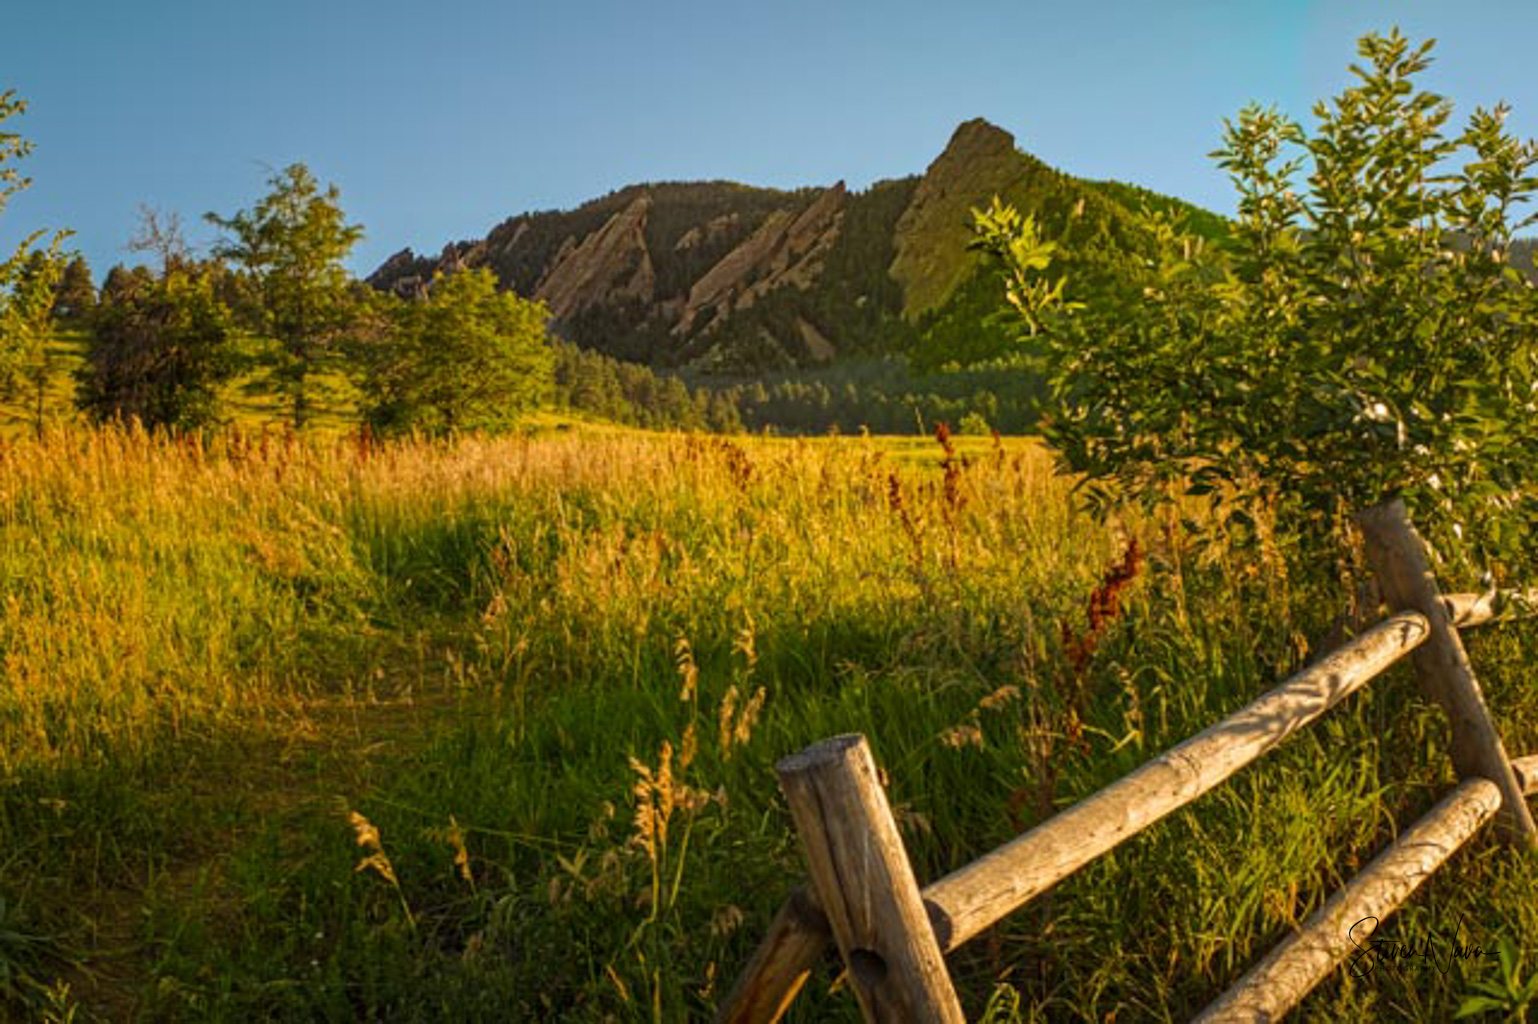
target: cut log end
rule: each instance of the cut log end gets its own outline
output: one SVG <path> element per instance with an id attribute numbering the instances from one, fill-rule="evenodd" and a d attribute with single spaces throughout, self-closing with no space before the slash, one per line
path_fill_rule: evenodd
<path id="1" fill-rule="evenodd" d="M 787 776 L 801 776 L 849 761 L 866 742 L 861 734 L 843 734 L 814 744 L 797 753 L 782 758 L 776 764 L 776 772 L 783 778 Z"/>

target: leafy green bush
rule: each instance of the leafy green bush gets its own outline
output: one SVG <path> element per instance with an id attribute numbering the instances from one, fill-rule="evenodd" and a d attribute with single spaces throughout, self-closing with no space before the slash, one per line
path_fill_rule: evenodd
<path id="1" fill-rule="evenodd" d="M 1053 396 L 1048 435 L 1069 467 L 1087 474 L 1092 495 L 1159 501 L 1181 494 L 1207 494 L 1241 523 L 1257 503 L 1274 505 L 1291 524 L 1321 532 L 1376 503 L 1401 495 L 1433 535 L 1455 534 L 1488 556 L 1532 550 L 1538 502 L 1531 484 L 1538 475 L 1538 291 L 1508 260 L 1515 233 L 1535 221 L 1517 213 L 1538 187 L 1538 147 L 1505 132 L 1506 107 L 1475 110 L 1461 134 L 1444 134 L 1452 105 L 1414 82 L 1429 63 L 1430 42 L 1414 48 L 1397 30 L 1361 39 L 1355 84 L 1316 108 L 1313 134 L 1274 110 L 1251 106 L 1226 126 L 1223 146 L 1213 154 L 1239 190 L 1238 214 L 1230 238 L 1215 247 L 1155 220 L 1159 258 L 1119 266 L 1131 287 L 1072 308 L 1073 280 L 1061 294 L 1048 279 L 1050 250 L 1029 223 L 1000 208 L 977 214 L 978 246 L 993 255 L 1009 283 L 1008 302 L 1044 356 Z"/>
<path id="2" fill-rule="evenodd" d="M 492 272 L 478 268 L 438 276 L 425 299 L 390 305 L 391 323 L 378 343 L 360 347 L 363 366 L 362 384 L 368 399 L 367 419 L 371 427 L 383 433 L 422 432 L 441 435 L 459 430 L 508 428 L 520 413 L 538 402 L 550 388 L 553 358 L 544 329 L 548 313 L 543 304 L 524 299 L 511 292 L 498 292 Z"/>

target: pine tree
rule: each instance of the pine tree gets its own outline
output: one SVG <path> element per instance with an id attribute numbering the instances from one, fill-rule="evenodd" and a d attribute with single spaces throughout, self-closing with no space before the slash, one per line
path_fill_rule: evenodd
<path id="1" fill-rule="evenodd" d="M 54 317 L 62 323 L 72 326 L 83 324 L 94 313 L 98 300 L 97 292 L 88 265 L 83 256 L 75 255 L 65 266 L 54 296 Z"/>

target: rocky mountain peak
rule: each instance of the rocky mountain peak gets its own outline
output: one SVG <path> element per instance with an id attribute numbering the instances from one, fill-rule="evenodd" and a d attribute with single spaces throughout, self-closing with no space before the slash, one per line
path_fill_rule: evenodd
<path id="1" fill-rule="evenodd" d="M 1011 133 L 982 118 L 974 118 L 963 122 L 956 128 L 945 148 L 930 167 L 945 161 L 983 154 L 997 154 L 1010 155 L 1016 152 L 1016 141 Z"/>
<path id="2" fill-rule="evenodd" d="M 435 272 L 483 266 L 496 274 L 500 286 L 547 302 L 562 337 L 617 358 L 736 373 L 824 362 L 856 352 L 901 352 L 936 365 L 1007 349 L 1009 338 L 980 320 L 977 311 L 996 299 L 997 285 L 971 249 L 973 213 L 997 195 L 1063 238 L 1096 238 L 1127 249 L 1142 245 L 1135 208 L 1150 198 L 1179 206 L 1178 201 L 1123 185 L 1079 181 L 1017 150 L 1012 134 L 977 117 L 958 125 L 923 175 L 877 182 L 852 194 L 841 181 L 829 188 L 765 189 L 728 181 L 656 182 L 628 186 L 569 209 L 520 213 L 499 223 L 484 239 L 454 242 L 435 257 L 400 251 L 368 278 L 372 286 L 408 297 L 423 295 Z"/>
<path id="3" fill-rule="evenodd" d="M 992 196 L 1009 192 L 1028 170 L 1011 134 L 980 118 L 961 123 L 945 148 L 926 170 L 896 228 L 896 253 L 889 272 L 904 288 L 904 315 L 911 319 L 943 303 L 975 269 L 974 255 L 968 251 L 972 208 L 986 206 Z"/>

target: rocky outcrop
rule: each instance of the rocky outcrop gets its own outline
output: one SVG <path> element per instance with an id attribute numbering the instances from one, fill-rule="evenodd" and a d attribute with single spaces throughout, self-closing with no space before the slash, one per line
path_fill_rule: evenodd
<path id="1" fill-rule="evenodd" d="M 391 292 L 401 297 L 413 298 L 425 293 L 426 287 L 434 272 L 435 265 L 432 260 L 417 256 L 410 247 L 399 250 L 391 256 L 366 279 L 366 283 L 377 289 Z"/>
<path id="2" fill-rule="evenodd" d="M 594 305 L 619 303 L 629 299 L 648 304 L 655 298 L 655 273 L 645 239 L 645 227 L 651 204 L 650 196 L 641 195 L 580 243 L 568 238 L 535 291 L 535 297 L 544 300 L 557 321 L 565 320 Z"/>
<path id="3" fill-rule="evenodd" d="M 425 296 L 435 276 L 486 266 L 487 260 L 487 242 L 460 242 L 446 244 L 437 259 L 417 256 L 410 248 L 403 249 L 393 255 L 365 280 L 373 287 L 390 292 L 402 298 L 415 299 Z"/>
<path id="4" fill-rule="evenodd" d="M 735 213 L 720 215 L 703 225 L 697 225 L 687 230 L 674 245 L 674 251 L 683 252 L 712 242 L 734 229 L 740 222 L 740 216 Z"/>
<path id="5" fill-rule="evenodd" d="M 529 223 L 527 219 L 520 218 L 511 224 L 500 226 L 489 235 L 487 240 L 488 248 L 500 255 L 505 255 L 515 251 L 519 243 L 529 231 Z"/>
<path id="6" fill-rule="evenodd" d="M 816 326 L 803 318 L 797 317 L 796 324 L 801 340 L 810 361 L 817 363 L 831 362 L 837 353 L 837 349 Z"/>
<path id="7" fill-rule="evenodd" d="M 487 255 L 487 244 L 484 242 L 452 244 L 445 246 L 436 264 L 436 272 L 451 273 L 485 266 Z"/>
<path id="8" fill-rule="evenodd" d="M 1029 169 L 1011 134 L 980 118 L 960 124 L 943 152 L 929 165 L 896 227 L 895 254 L 889 273 L 901 284 L 904 294 L 903 314 L 910 319 L 942 304 L 975 269 L 976 257 L 967 248 L 971 238 L 972 208 L 986 207 L 992 196 L 1006 194 L 1024 178 Z"/>
<path id="9" fill-rule="evenodd" d="M 785 210 L 772 213 L 748 239 L 731 251 L 693 285 L 673 333 L 683 337 L 703 323 L 706 330 L 773 291 L 788 286 L 809 287 L 821 270 L 823 257 L 837 239 L 848 197 L 844 181 L 822 192 L 796 216 Z"/>

